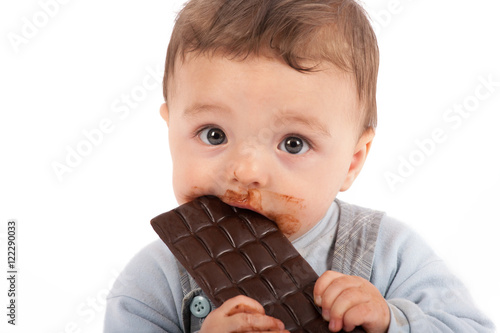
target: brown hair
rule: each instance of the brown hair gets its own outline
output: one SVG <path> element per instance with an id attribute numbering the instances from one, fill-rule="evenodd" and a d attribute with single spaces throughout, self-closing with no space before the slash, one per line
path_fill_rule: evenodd
<path id="1" fill-rule="evenodd" d="M 190 52 L 212 55 L 217 52 L 225 56 L 244 59 L 250 55 L 261 55 L 271 53 L 274 57 L 281 59 L 291 67 L 302 72 L 311 72 L 317 70 L 316 66 L 308 67 L 302 66 L 306 62 L 329 62 L 354 76 L 358 95 L 364 110 L 364 129 L 375 128 L 377 119 L 376 110 L 376 87 L 379 59 L 377 41 L 372 28 L 362 7 L 353 0 L 190 0 L 178 14 L 167 51 L 163 89 L 165 101 L 167 101 L 167 85 L 173 74 L 176 61 L 185 57 Z"/>

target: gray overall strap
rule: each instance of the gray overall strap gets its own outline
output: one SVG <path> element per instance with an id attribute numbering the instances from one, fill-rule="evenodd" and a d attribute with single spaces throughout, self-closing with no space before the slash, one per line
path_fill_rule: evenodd
<path id="1" fill-rule="evenodd" d="M 209 301 L 212 311 L 215 307 L 208 298 L 203 292 L 192 277 L 182 265 L 177 261 L 177 264 L 180 277 L 180 281 L 183 293 L 182 310 L 183 329 L 185 333 L 193 332 L 198 332 L 201 328 L 204 318 L 199 318 L 194 316 L 189 308 L 194 297 L 199 296 L 203 296 Z"/>
<path id="2" fill-rule="evenodd" d="M 341 201 L 336 199 L 339 209 L 339 217 L 336 238 L 334 243 L 330 251 L 328 261 L 332 270 L 345 274 L 359 276 L 368 280 L 370 279 L 373 261 L 375 247 L 377 239 L 380 222 L 385 213 L 353 205 Z"/>

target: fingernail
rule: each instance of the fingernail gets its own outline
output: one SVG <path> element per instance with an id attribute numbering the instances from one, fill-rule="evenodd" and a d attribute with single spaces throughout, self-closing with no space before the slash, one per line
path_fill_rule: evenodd
<path id="1" fill-rule="evenodd" d="M 329 329 L 331 332 L 335 332 L 334 329 L 335 331 L 336 325 L 335 320 L 332 320 L 329 324 Z"/>
<path id="2" fill-rule="evenodd" d="M 330 315 L 329 311 L 328 311 L 324 309 L 322 311 L 322 316 L 325 321 L 329 321 L 330 319 Z"/>
<path id="3" fill-rule="evenodd" d="M 316 296 L 315 295 L 314 300 L 317 306 L 321 306 L 322 300 L 321 296 Z"/>
<path id="4" fill-rule="evenodd" d="M 283 322 L 279 321 L 278 324 L 278 326 L 280 330 L 284 330 L 285 328 L 285 326 Z"/>

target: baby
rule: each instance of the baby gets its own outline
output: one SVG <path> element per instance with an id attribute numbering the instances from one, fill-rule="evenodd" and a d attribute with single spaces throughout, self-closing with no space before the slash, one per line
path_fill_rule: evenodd
<path id="1" fill-rule="evenodd" d="M 315 285 L 313 296 L 332 332 L 349 331 L 360 325 L 367 332 L 492 332 L 493 324 L 476 309 L 463 285 L 421 239 L 401 223 L 379 212 L 345 203 L 335 198 L 339 192 L 348 190 L 363 167 L 374 137 L 376 122 L 376 85 L 378 66 L 378 49 L 375 35 L 363 10 L 354 0 L 190 0 L 179 14 L 167 52 L 164 82 L 164 103 L 159 110 L 168 127 L 170 148 L 173 164 L 173 188 L 178 203 L 182 204 L 204 195 L 214 195 L 229 205 L 253 210 L 273 220 L 320 276 Z M 177 261 L 159 239 L 138 254 L 119 277 L 108 298 L 105 332 L 283 332 L 284 324 L 277 319 L 267 316 L 259 303 L 245 296 L 230 299 L 218 308 L 212 307 L 190 276 L 178 267 Z M 194 297 L 208 309 L 201 314 L 192 309 Z"/>

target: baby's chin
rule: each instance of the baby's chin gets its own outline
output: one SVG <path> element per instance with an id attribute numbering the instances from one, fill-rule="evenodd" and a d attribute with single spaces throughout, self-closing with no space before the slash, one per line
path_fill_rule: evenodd
<path id="1" fill-rule="evenodd" d="M 290 239 L 294 239 L 298 237 L 297 235 L 301 228 L 302 224 L 298 218 L 290 214 L 271 214 L 271 216 L 265 216 L 267 217 L 275 222 L 280 230 L 286 237 Z"/>

